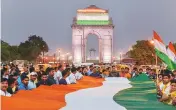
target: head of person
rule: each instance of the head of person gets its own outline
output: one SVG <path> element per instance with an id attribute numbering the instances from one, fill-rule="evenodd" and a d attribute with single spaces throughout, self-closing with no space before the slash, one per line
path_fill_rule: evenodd
<path id="1" fill-rule="evenodd" d="M 44 71 L 44 68 L 42 67 L 40 67 L 40 71 Z"/>
<path id="2" fill-rule="evenodd" d="M 103 69 L 102 72 L 104 75 L 109 75 L 109 72 L 105 69 Z"/>
<path id="3" fill-rule="evenodd" d="M 87 73 L 88 71 L 86 67 L 83 67 L 83 73 Z"/>
<path id="4" fill-rule="evenodd" d="M 143 69 L 141 67 L 139 70 L 139 73 L 142 73 L 143 71 Z"/>
<path id="5" fill-rule="evenodd" d="M 125 73 L 129 73 L 129 68 L 127 67 L 125 67 Z"/>
<path id="6" fill-rule="evenodd" d="M 12 78 L 9 78 L 8 81 L 8 87 L 9 85 L 12 89 L 16 84 L 16 79 Z"/>
<path id="7" fill-rule="evenodd" d="M 72 73 L 75 74 L 76 74 L 77 70 L 74 66 L 71 70 Z"/>
<path id="8" fill-rule="evenodd" d="M 28 68 L 26 67 L 24 67 L 23 70 L 24 72 L 28 72 Z"/>
<path id="9" fill-rule="evenodd" d="M 53 68 L 55 69 L 55 73 L 56 72 L 58 71 L 58 67 Z"/>
<path id="10" fill-rule="evenodd" d="M 95 67 L 92 71 L 94 74 L 97 73 L 97 69 Z"/>
<path id="11" fill-rule="evenodd" d="M 95 66 L 91 65 L 89 67 L 90 71 L 93 71 L 94 67 Z"/>
<path id="12" fill-rule="evenodd" d="M 64 79 L 65 78 L 69 76 L 71 72 L 70 73 L 70 69 L 64 69 L 66 70 L 62 71 L 62 75 Z"/>
<path id="13" fill-rule="evenodd" d="M 55 70 L 53 68 L 49 68 L 48 72 L 49 74 L 49 76 L 54 76 Z"/>
<path id="14" fill-rule="evenodd" d="M 159 74 L 158 77 L 159 82 L 162 82 L 163 80 L 163 74 Z"/>
<path id="15" fill-rule="evenodd" d="M 176 78 L 176 70 L 174 70 L 173 73 Z"/>
<path id="16" fill-rule="evenodd" d="M 116 67 L 114 66 L 112 66 L 112 71 L 116 71 Z"/>
<path id="17" fill-rule="evenodd" d="M 77 71 L 81 73 L 82 71 L 82 67 L 78 67 L 77 70 Z"/>
<path id="18" fill-rule="evenodd" d="M 163 84 L 166 84 L 170 82 L 170 75 L 168 74 L 163 74 Z"/>
<path id="19" fill-rule="evenodd" d="M 58 70 L 63 71 L 65 69 L 63 65 L 59 65 Z"/>
<path id="20" fill-rule="evenodd" d="M 21 80 L 24 85 L 27 86 L 29 81 L 29 77 L 25 76 L 20 78 L 22 79 Z"/>
<path id="21" fill-rule="evenodd" d="M 138 69 L 139 68 L 135 67 L 133 68 L 133 72 L 137 73 L 138 71 Z"/>
<path id="22" fill-rule="evenodd" d="M 176 91 L 176 79 L 172 80 L 171 81 L 171 90 L 172 92 Z"/>
<path id="23" fill-rule="evenodd" d="M 122 67 L 121 70 L 122 74 L 123 73 L 125 72 L 125 68 Z"/>
<path id="24" fill-rule="evenodd" d="M 3 75 L 9 75 L 9 72 L 7 68 L 4 68 L 3 71 Z"/>
<path id="25" fill-rule="evenodd" d="M 36 72 L 32 72 L 31 74 L 30 72 L 30 80 L 35 81 L 37 78 L 37 73 Z"/>
<path id="26" fill-rule="evenodd" d="M 6 91 L 8 87 L 8 79 L 5 78 L 1 78 L 1 81 L 0 86 L 2 91 Z"/>
<path id="27" fill-rule="evenodd" d="M 43 73 L 41 77 L 42 80 L 45 81 L 46 81 L 48 77 L 46 73 Z"/>

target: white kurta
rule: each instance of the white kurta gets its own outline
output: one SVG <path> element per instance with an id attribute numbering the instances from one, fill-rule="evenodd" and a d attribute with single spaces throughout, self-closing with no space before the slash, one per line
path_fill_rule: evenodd
<path id="1" fill-rule="evenodd" d="M 54 78 L 56 82 L 56 84 L 59 84 L 59 81 L 62 77 L 62 73 L 59 69 L 54 75 Z"/>
<path id="2" fill-rule="evenodd" d="M 76 80 L 80 80 L 83 76 L 80 72 L 78 72 L 74 75 L 76 76 Z"/>
<path id="3" fill-rule="evenodd" d="M 6 91 L 7 92 L 5 92 L 1 90 L 0 93 L 3 97 L 4 96 L 11 97 L 11 94 Z"/>
<path id="4" fill-rule="evenodd" d="M 69 75 L 69 80 L 71 84 L 75 84 L 76 82 L 76 75 L 72 73 Z"/>

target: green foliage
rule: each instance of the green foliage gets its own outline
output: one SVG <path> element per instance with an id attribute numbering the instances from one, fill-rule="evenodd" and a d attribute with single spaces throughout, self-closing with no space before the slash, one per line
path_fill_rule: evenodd
<path id="1" fill-rule="evenodd" d="M 155 55 L 154 46 L 147 40 L 140 40 L 135 42 L 137 43 L 131 47 L 133 48 L 129 51 L 126 53 L 132 58 L 133 58 L 138 62 L 140 63 L 138 64 L 155 64 Z M 159 61 L 160 63 L 160 60 Z"/>
<path id="2" fill-rule="evenodd" d="M 41 53 L 41 52 L 45 51 L 43 52 L 48 52 L 48 46 L 46 42 L 44 41 L 42 37 L 34 35 L 28 37 L 28 40 L 24 41 L 26 42 L 21 42 L 19 46 L 11 46 L 7 43 L 3 41 L 1 41 L 1 48 L 2 52 L 1 57 L 2 61 L 7 61 L 18 60 L 16 59 L 21 60 L 25 60 L 32 61 L 36 59 Z"/>

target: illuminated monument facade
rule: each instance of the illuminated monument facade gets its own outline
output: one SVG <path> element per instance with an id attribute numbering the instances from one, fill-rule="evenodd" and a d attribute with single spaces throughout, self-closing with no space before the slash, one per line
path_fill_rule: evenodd
<path id="1" fill-rule="evenodd" d="M 99 45 L 99 62 L 107 63 L 111 63 L 112 62 L 113 44 L 113 32 L 114 26 L 112 20 L 109 16 L 108 10 L 106 10 L 99 8 L 94 5 L 90 5 L 90 6 L 84 9 L 78 9 L 77 12 L 77 18 L 76 16 L 73 20 L 72 29 L 72 45 L 73 59 L 73 63 L 81 63 L 86 62 L 86 50 L 87 38 L 89 34 L 93 34 L 97 36 L 98 37 Z"/>

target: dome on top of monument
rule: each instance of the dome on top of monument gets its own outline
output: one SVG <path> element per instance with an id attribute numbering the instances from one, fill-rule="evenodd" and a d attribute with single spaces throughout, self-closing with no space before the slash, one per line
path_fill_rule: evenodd
<path id="1" fill-rule="evenodd" d="M 84 12 L 82 13 L 87 12 L 93 12 L 104 13 L 108 13 L 108 10 L 102 9 L 98 7 L 95 5 L 91 5 L 83 9 L 78 9 L 77 12 Z"/>

